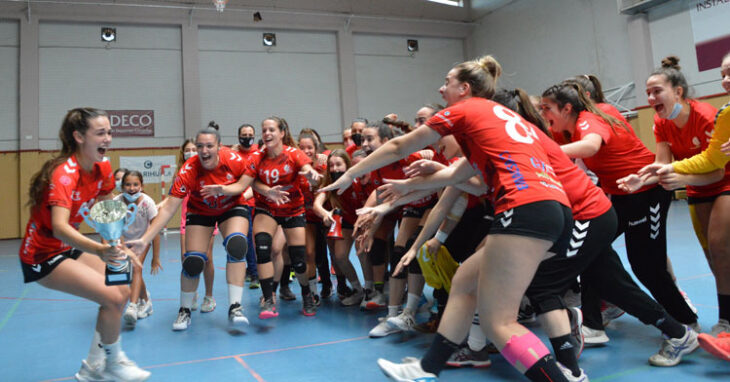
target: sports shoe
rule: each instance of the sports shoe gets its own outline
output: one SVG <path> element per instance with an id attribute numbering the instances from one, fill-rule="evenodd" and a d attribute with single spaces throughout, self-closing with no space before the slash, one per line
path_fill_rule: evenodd
<path id="1" fill-rule="evenodd" d="M 317 307 L 321 306 L 321 299 L 319 295 L 315 293 L 312 293 L 313 295 L 315 306 Z"/>
<path id="2" fill-rule="evenodd" d="M 341 299 L 340 301 L 343 306 L 353 306 L 360 305 L 364 295 L 363 290 L 359 289 L 361 290 L 355 290 L 348 296 Z"/>
<path id="3" fill-rule="evenodd" d="M 584 339 L 582 331 L 583 325 L 582 311 L 578 308 L 573 307 L 568 309 L 568 313 L 570 321 L 571 331 L 571 336 L 577 346 L 576 347 L 576 358 L 580 358 L 582 352 L 584 347 Z"/>
<path id="4" fill-rule="evenodd" d="M 385 294 L 375 290 L 372 294 L 370 300 L 366 304 L 366 310 L 372 310 L 381 309 L 387 307 L 387 303 L 386 299 Z"/>
<path id="5" fill-rule="evenodd" d="M 402 382 L 434 382 L 438 381 L 437 375 L 426 372 L 422 369 L 419 358 L 405 357 L 400 364 L 391 362 L 381 358 L 377 360 L 378 365 L 386 376 L 395 381 Z"/>
<path id="6" fill-rule="evenodd" d="M 697 333 L 688 326 L 685 325 L 686 332 L 684 336 L 680 338 L 666 338 L 657 354 L 651 356 L 649 359 L 649 364 L 656 366 L 668 367 L 677 365 L 681 361 L 682 355 L 688 354 L 696 350 L 699 346 Z"/>
<path id="7" fill-rule="evenodd" d="M 387 323 L 392 326 L 396 327 L 402 331 L 412 331 L 415 325 L 415 320 L 414 313 L 408 310 L 409 309 L 404 309 L 399 315 L 392 317 L 387 318 Z"/>
<path id="8" fill-rule="evenodd" d="M 288 285 L 284 286 L 282 286 L 284 285 L 280 286 L 279 295 L 280 298 L 285 301 L 291 301 L 296 300 L 296 296 L 291 290 Z"/>
<path id="9" fill-rule="evenodd" d="M 689 327 L 697 333 L 699 333 L 698 334 L 702 332 L 701 327 L 702 326 L 698 323 L 700 322 L 695 322 L 691 324 L 689 324 Z"/>
<path id="10" fill-rule="evenodd" d="M 194 311 L 198 309 L 197 303 L 198 299 L 198 292 L 196 291 L 193 297 L 192 305 L 190 309 L 192 311 Z"/>
<path id="11" fill-rule="evenodd" d="M 378 317 L 379 323 L 369 332 L 369 336 L 373 338 L 378 338 L 387 336 L 391 334 L 396 333 L 401 331 L 400 329 L 392 325 L 388 321 L 388 317 Z"/>
<path id="12" fill-rule="evenodd" d="M 323 283 L 320 293 L 321 298 L 323 299 L 327 299 L 332 296 L 332 288 L 333 286 L 331 282 L 327 283 Z"/>
<path id="13" fill-rule="evenodd" d="M 700 347 L 711 354 L 718 358 L 726 361 L 730 361 L 730 333 L 724 332 L 720 332 L 717 337 L 703 333 L 698 335 L 698 339 Z"/>
<path id="14" fill-rule="evenodd" d="M 237 325 L 244 325 L 242 324 L 248 325 L 249 321 L 243 313 L 243 309 L 239 303 L 235 303 L 231 305 L 230 304 L 228 316 L 230 325 L 234 326 Z"/>
<path id="15" fill-rule="evenodd" d="M 260 287 L 260 282 L 258 277 L 256 276 L 251 276 L 250 280 L 249 281 L 249 289 L 259 289 Z"/>
<path id="16" fill-rule="evenodd" d="M 186 330 L 191 323 L 191 310 L 183 307 L 180 307 L 178 315 L 171 328 L 175 331 L 179 331 Z"/>
<path id="17" fill-rule="evenodd" d="M 353 289 L 346 285 L 342 285 L 338 284 L 337 289 L 337 296 L 340 301 L 341 301 L 350 296 L 354 293 Z"/>
<path id="18" fill-rule="evenodd" d="M 589 380 L 583 369 L 580 369 L 580 375 L 576 377 L 577 376 L 574 376 L 571 370 L 560 363 L 558 362 L 557 364 L 565 377 L 569 382 L 589 382 Z"/>
<path id="19" fill-rule="evenodd" d="M 151 373 L 138 367 L 135 363 L 127 358 L 123 351 L 121 352 L 115 360 L 107 359 L 103 374 L 105 378 L 115 381 L 144 381 L 150 377 Z"/>
<path id="20" fill-rule="evenodd" d="M 416 314 L 425 313 L 429 313 L 434 304 L 434 302 L 433 301 L 428 299 L 424 294 L 421 294 Z M 407 297 L 402 300 L 402 301 L 406 301 Z"/>
<path id="21" fill-rule="evenodd" d="M 130 302 L 127 307 L 123 315 L 123 318 L 125 322 L 128 326 L 134 327 L 137 321 L 138 307 L 136 303 L 134 303 Z"/>
<path id="22" fill-rule="evenodd" d="M 303 296 L 303 301 L 302 314 L 306 316 L 312 316 L 316 315 L 317 307 L 314 294 L 310 292 L 308 295 Z"/>
<path id="23" fill-rule="evenodd" d="M 488 353 L 493 354 L 499 354 L 500 352 L 496 346 L 493 342 L 487 342 L 486 349 Z"/>
<path id="24" fill-rule="evenodd" d="M 599 330 L 590 328 L 586 326 L 582 326 L 581 331 L 584 341 L 583 340 L 584 345 L 589 347 L 602 345 L 610 341 L 606 334 L 604 330 Z"/>
<path id="25" fill-rule="evenodd" d="M 151 300 L 151 298 L 148 291 L 147 296 L 149 297 L 145 300 L 141 300 L 140 298 L 138 305 L 137 318 L 140 319 L 145 318 L 149 316 L 153 313 L 153 308 Z"/>
<path id="26" fill-rule="evenodd" d="M 216 307 L 216 302 L 213 296 L 205 296 L 203 300 L 203 302 L 200 307 L 201 313 L 208 313 L 214 311 Z"/>
<path id="27" fill-rule="evenodd" d="M 602 322 L 604 327 L 608 325 L 611 321 L 616 319 L 623 315 L 625 312 L 620 308 L 615 305 L 610 303 L 606 301 L 602 301 L 601 310 Z"/>
<path id="28" fill-rule="evenodd" d="M 720 333 L 725 332 L 730 332 L 730 322 L 727 320 L 723 319 L 719 319 L 718 323 L 712 326 L 710 333 L 710 335 L 717 338 Z"/>
<path id="29" fill-rule="evenodd" d="M 468 345 L 464 344 L 451 355 L 446 364 L 451 367 L 465 367 L 484 368 L 489 367 L 492 363 L 489 358 L 489 354 L 485 346 L 482 350 L 476 351 L 472 350 Z"/>
<path id="30" fill-rule="evenodd" d="M 432 314 L 432 317 L 426 322 L 418 324 L 414 327 L 415 330 L 422 333 L 436 333 L 438 329 L 439 323 L 440 325 L 440 320 L 436 314 Z"/>
<path id="31" fill-rule="evenodd" d="M 268 319 L 276 317 L 279 315 L 273 298 L 269 299 L 264 299 L 259 315 L 259 319 Z"/>
<path id="32" fill-rule="evenodd" d="M 367 305 L 368 303 L 372 298 L 374 291 L 370 289 L 364 289 L 364 293 L 363 298 L 360 304 L 360 308 L 361 310 L 365 310 L 367 309 Z"/>
<path id="33" fill-rule="evenodd" d="M 536 315 L 534 310 L 529 300 L 526 296 L 523 296 L 519 309 L 517 321 L 521 324 L 530 324 L 536 322 Z"/>
<path id="34" fill-rule="evenodd" d="M 107 381 L 103 375 L 103 370 L 106 362 L 99 362 L 94 364 L 90 364 L 84 359 L 82 362 L 81 368 L 79 370 L 74 376 L 75 380 L 81 382 L 94 382 Z"/>
<path id="35" fill-rule="evenodd" d="M 581 298 L 581 294 L 580 292 L 576 292 L 571 289 L 569 289 L 566 293 L 563 298 L 565 303 L 568 307 L 576 307 L 581 306 L 582 303 Z"/>

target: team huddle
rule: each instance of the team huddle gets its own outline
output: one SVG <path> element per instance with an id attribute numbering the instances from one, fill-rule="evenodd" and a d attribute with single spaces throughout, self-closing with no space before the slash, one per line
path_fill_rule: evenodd
<path id="1" fill-rule="evenodd" d="M 247 123 L 238 128 L 239 144 L 223 146 L 218 126 L 213 122 L 181 145 L 177 174 L 166 198 L 158 205 L 143 192 L 143 177 L 138 171 L 113 170 L 105 156 L 112 140 L 109 119 L 103 110 L 82 107 L 68 112 L 59 133 L 63 150 L 33 177 L 30 192 L 31 215 L 19 253 L 25 280 L 95 301 L 101 306 L 90 350 L 75 378 L 80 381 L 141 381 L 150 377 L 121 351 L 120 320 L 131 326 L 154 312 L 140 269 L 152 247 L 152 273 L 160 271 L 159 234 L 181 207 L 181 250 L 180 307 L 171 329 L 186 330 L 192 323 L 192 311 L 198 309 L 197 288 L 202 274 L 206 290 L 200 311 L 214 311 L 212 239 L 220 231 L 225 251 L 229 325 L 236 328 L 250 324 L 242 299 L 246 281 L 261 290 L 257 316 L 261 321 L 279 316 L 279 300 L 297 299 L 288 285 L 292 271 L 300 287 L 303 316 L 316 316 L 319 304 L 335 292 L 342 306 L 387 312 L 368 333 L 374 338 L 416 330 L 435 334 L 433 342 L 422 358 L 405 358 L 402 364 L 378 359 L 381 370 L 395 381 L 435 381 L 445 366 L 489 367 L 491 353 L 499 353 L 520 373 L 531 381 L 589 381 L 578 361 L 584 347 L 609 342 L 604 325 L 625 312 L 658 329 L 664 339 L 659 351 L 647 359 L 652 366 L 672 367 L 700 346 L 720 359 L 730 360 L 730 239 L 724 223 L 730 221 L 730 177 L 725 166 L 730 159 L 730 106 L 719 109 L 690 97 L 676 57 L 667 57 L 646 82 L 647 101 L 654 110 L 655 154 L 644 145 L 622 114 L 606 101 L 597 77 L 581 74 L 547 88 L 539 97 L 496 87 L 503 68 L 492 56 L 453 66 L 439 91 L 447 107 L 429 103 L 418 110 L 413 125 L 392 114 L 373 122 L 357 118 L 343 134 L 343 149 L 328 149 L 315 129 L 303 129 L 295 141 L 286 119 L 273 116 L 261 121 L 259 143 L 254 145 L 257 129 Z M 693 226 L 715 277 L 719 310 L 718 323 L 702 334 L 696 309 L 677 283 L 667 253 L 666 226 L 672 190 L 686 187 Z M 120 244 L 95 241 L 79 233 L 80 209 L 111 198 L 137 207 L 137 218 Z M 105 267 L 129 260 L 134 268 L 131 285 L 104 286 Z M 622 233 L 633 275 L 650 293 L 644 292 L 625 269 L 611 243 Z M 427 322 L 417 322 L 417 313 L 425 308 L 424 285 L 431 285 L 436 306 Z M 730 94 L 730 53 L 722 59 L 722 87 Z M 524 323 L 538 321 L 552 346 L 552 352 Z M 349 255 L 354 246 L 359 265 L 357 270 Z"/>

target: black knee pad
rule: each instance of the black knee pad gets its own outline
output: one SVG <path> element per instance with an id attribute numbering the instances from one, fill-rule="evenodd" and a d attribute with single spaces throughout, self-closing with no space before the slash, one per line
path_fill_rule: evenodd
<path id="1" fill-rule="evenodd" d="M 393 273 L 401 259 L 406 252 L 406 248 L 401 246 L 395 246 L 391 257 L 390 262 L 391 277 L 397 279 L 405 279 L 407 276 L 406 272 L 401 272 L 397 275 L 393 275 Z"/>
<path id="2" fill-rule="evenodd" d="M 384 265 L 386 260 L 387 242 L 381 239 L 375 238 L 371 246 L 371 250 L 369 251 L 368 256 L 370 257 L 372 266 Z"/>
<path id="3" fill-rule="evenodd" d="M 230 263 L 236 263 L 246 261 L 246 256 L 248 248 L 248 242 L 247 237 L 243 234 L 238 232 L 234 232 L 226 237 L 223 242 L 223 245 L 228 255 L 226 260 Z"/>
<path id="4" fill-rule="evenodd" d="M 423 228 L 422 226 L 418 226 L 416 230 L 412 236 L 410 236 L 406 243 L 405 248 L 407 249 L 411 248 L 420 234 Z"/>
<path id="5" fill-rule="evenodd" d="M 184 255 L 182 265 L 182 275 L 188 278 L 194 279 L 198 278 L 203 271 L 205 267 L 207 261 L 207 257 L 205 253 L 197 252 L 186 252 Z"/>
<path id="6" fill-rule="evenodd" d="M 558 295 L 552 294 L 553 295 L 548 295 L 528 296 L 531 304 L 534 310 L 536 315 L 544 314 L 554 310 L 566 309 L 568 308 L 564 301 L 562 297 Z"/>
<path id="7" fill-rule="evenodd" d="M 305 246 L 289 246 L 288 249 L 292 268 L 296 274 L 301 274 L 307 271 L 306 257 L 306 251 Z"/>
<path id="8" fill-rule="evenodd" d="M 271 260 L 272 245 L 273 239 L 271 235 L 264 232 L 255 234 L 255 248 L 257 259 L 257 264 L 269 263 Z"/>
<path id="9" fill-rule="evenodd" d="M 422 271 L 419 263 L 417 258 L 414 258 L 410 263 L 408 266 L 408 273 L 411 274 L 422 274 Z"/>

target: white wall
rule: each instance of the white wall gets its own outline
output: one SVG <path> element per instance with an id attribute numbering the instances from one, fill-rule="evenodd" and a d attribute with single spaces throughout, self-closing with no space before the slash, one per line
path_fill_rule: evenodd
<path id="1" fill-rule="evenodd" d="M 214 119 L 221 127 L 224 144 L 237 143 L 237 127 L 246 122 L 255 126 L 259 137 L 261 120 L 274 114 L 286 119 L 295 137 L 302 128 L 315 128 L 325 141 L 341 141 L 341 115 L 338 73 L 336 36 L 334 32 L 306 32 L 302 31 L 258 30 L 201 27 L 199 31 L 199 45 L 201 113 L 203 124 Z M 277 43 L 276 47 L 264 47 L 262 43 L 262 32 L 276 32 Z"/>
<path id="2" fill-rule="evenodd" d="M 358 105 L 360 116 L 373 120 L 382 119 L 385 115 L 395 112 L 401 120 L 412 121 L 417 110 L 425 103 L 444 103 L 438 91 L 448 70 L 455 64 L 463 61 L 465 57 L 463 40 L 457 39 L 377 35 L 369 34 L 356 34 L 352 37 L 354 41 L 356 76 Z M 406 45 L 408 39 L 418 39 L 420 51 L 412 53 L 407 52 Z"/>
<path id="3" fill-rule="evenodd" d="M 19 63 L 19 27 L 17 21 L 12 21 L 0 20 L 0 90 L 0 125 L 2 133 L 0 136 L 0 151 L 7 150 L 18 150 L 19 115 L 18 113 L 19 99 L 18 87 Z"/>
<path id="4" fill-rule="evenodd" d="M 39 142 L 41 149 L 58 149 L 57 135 L 61 121 L 67 110 L 81 105 L 115 110 L 132 109 L 155 110 L 155 138 L 115 138 L 113 148 L 157 147 L 174 146 L 181 144 L 183 128 L 181 54 L 180 28 L 173 26 L 114 25 L 117 29 L 117 41 L 108 45 L 100 40 L 100 31 L 103 24 L 90 23 L 86 24 L 53 22 L 41 22 L 39 34 L 40 85 L 39 108 L 40 113 Z"/>

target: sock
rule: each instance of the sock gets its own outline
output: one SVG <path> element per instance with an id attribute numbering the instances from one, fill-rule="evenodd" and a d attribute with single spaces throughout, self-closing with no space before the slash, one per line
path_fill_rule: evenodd
<path id="1" fill-rule="evenodd" d="M 719 316 L 718 318 L 730 321 L 730 295 L 726 295 L 718 294 Z"/>
<path id="2" fill-rule="evenodd" d="M 273 277 L 268 277 L 270 278 L 260 279 L 260 283 L 262 292 L 262 294 L 265 300 L 271 299 L 273 296 Z"/>
<path id="3" fill-rule="evenodd" d="M 91 365 L 104 361 L 105 353 L 102 346 L 100 334 L 99 332 L 95 330 L 90 347 L 88 357 L 87 355 L 86 361 Z"/>
<path id="4" fill-rule="evenodd" d="M 420 295 L 416 295 L 411 293 L 407 293 L 407 297 L 406 308 L 404 309 L 407 309 L 412 312 L 416 312 L 418 308 L 418 305 L 420 301 Z"/>
<path id="5" fill-rule="evenodd" d="M 277 292 L 279 286 L 279 282 L 273 281 L 272 282 L 272 293 L 276 293 L 276 290 Z"/>
<path id="6" fill-rule="evenodd" d="M 373 290 L 374 286 L 374 284 L 372 280 L 365 280 L 364 285 L 364 289 L 369 290 Z"/>
<path id="7" fill-rule="evenodd" d="M 393 305 L 388 305 L 388 312 L 387 316 L 390 317 L 394 317 L 398 315 L 398 311 L 400 307 L 399 305 L 391 306 Z"/>
<path id="8" fill-rule="evenodd" d="M 359 281 L 360 280 L 356 280 L 352 282 L 351 283 L 352 289 L 356 291 L 360 291 L 362 290 L 362 286 Z"/>
<path id="9" fill-rule="evenodd" d="M 306 296 L 313 292 L 312 291 L 309 285 L 299 285 L 301 286 L 301 290 L 302 296 Z M 316 279 L 315 282 L 316 284 Z"/>
<path id="10" fill-rule="evenodd" d="M 431 345 L 424 356 L 421 360 L 421 366 L 424 371 L 438 375 L 445 365 L 450 356 L 458 349 L 459 345 L 447 339 L 439 333 L 437 333 Z"/>
<path id="11" fill-rule="evenodd" d="M 381 293 L 384 293 L 384 282 L 375 282 L 374 285 L 375 290 Z"/>
<path id="12" fill-rule="evenodd" d="M 229 306 L 237 303 L 240 305 L 242 297 L 243 289 L 243 288 L 244 287 L 231 284 L 228 284 L 228 292 Z"/>
<path id="13" fill-rule="evenodd" d="M 189 309 L 191 309 L 193 305 L 193 300 L 196 292 L 185 292 L 181 291 L 181 298 L 180 303 L 181 307 Z"/>
<path id="14" fill-rule="evenodd" d="M 580 369 L 578 365 L 576 354 L 576 347 L 571 340 L 570 333 L 556 338 L 549 338 L 557 361 L 567 368 L 571 370 L 572 374 L 576 377 L 580 375 Z"/>
<path id="15" fill-rule="evenodd" d="M 310 291 L 314 291 L 316 294 L 317 288 L 317 281 L 316 277 L 312 277 L 314 278 L 310 278 L 308 282 L 308 288 Z M 303 295 L 305 294 L 303 290 Z"/>
<path id="16" fill-rule="evenodd" d="M 480 351 L 484 349 L 487 343 L 486 336 L 481 329 L 479 325 L 478 320 L 476 324 L 472 323 L 467 341 L 469 348 L 474 351 Z"/>
<path id="17" fill-rule="evenodd" d="M 107 362 L 113 362 L 117 360 L 120 356 L 122 352 L 121 349 L 121 342 L 119 337 L 114 343 L 110 344 L 104 344 L 102 345 L 107 357 Z"/>
<path id="18" fill-rule="evenodd" d="M 664 334 L 670 338 L 681 338 L 685 335 L 686 331 L 685 327 L 680 323 L 666 313 L 665 313 L 664 317 L 658 320 L 654 325 L 656 327 Z"/>
<path id="19" fill-rule="evenodd" d="M 291 273 L 291 265 L 286 263 L 283 267 L 282 272 L 281 279 L 279 280 L 281 285 L 284 286 L 288 286 L 290 281 Z"/>
<path id="20" fill-rule="evenodd" d="M 338 274 L 337 273 L 336 278 L 338 285 L 341 285 L 346 286 L 347 284 L 347 280 L 345 276 L 343 275 Z M 331 285 L 331 281 L 329 279 L 329 277 L 327 277 L 325 282 L 326 284 L 328 280 Z"/>
<path id="21" fill-rule="evenodd" d="M 556 362 L 552 354 L 548 354 L 539 360 L 525 372 L 525 376 L 532 381 L 549 382 L 565 380 L 565 377 Z"/>

